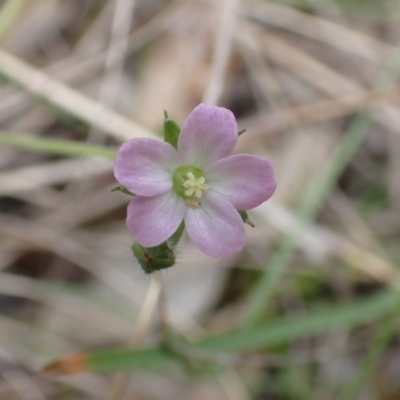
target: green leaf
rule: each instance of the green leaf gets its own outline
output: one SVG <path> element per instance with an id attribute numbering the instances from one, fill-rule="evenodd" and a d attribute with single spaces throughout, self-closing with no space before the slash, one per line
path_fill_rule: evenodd
<path id="1" fill-rule="evenodd" d="M 180 132 L 180 128 L 178 124 L 174 121 L 170 119 L 166 111 L 164 111 L 165 118 L 164 119 L 164 141 L 170 144 L 176 149 L 177 149 L 178 140 Z"/>

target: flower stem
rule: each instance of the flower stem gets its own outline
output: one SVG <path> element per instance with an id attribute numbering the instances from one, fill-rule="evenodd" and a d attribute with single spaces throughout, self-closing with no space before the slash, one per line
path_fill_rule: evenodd
<path id="1" fill-rule="evenodd" d="M 150 284 L 147 291 L 146 296 L 141 309 L 132 337 L 128 343 L 129 347 L 135 347 L 141 344 L 149 328 L 152 319 L 157 308 L 159 302 L 162 289 L 162 282 L 160 273 L 153 273 L 150 277 Z M 116 375 L 115 379 L 112 386 L 109 400 L 120 400 L 124 394 L 129 380 L 129 372 L 123 372 Z"/>
<path id="2" fill-rule="evenodd" d="M 169 317 L 167 307 L 167 300 L 165 286 L 161 270 L 153 274 L 156 275 L 160 281 L 161 290 L 160 292 L 160 296 L 158 304 L 159 304 L 160 326 L 161 330 L 164 334 L 168 329 L 170 325 L 169 322 Z"/>

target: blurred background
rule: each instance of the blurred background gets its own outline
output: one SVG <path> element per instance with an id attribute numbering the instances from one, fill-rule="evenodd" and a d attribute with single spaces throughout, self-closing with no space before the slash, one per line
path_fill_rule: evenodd
<path id="1" fill-rule="evenodd" d="M 114 373 L 96 370 L 95 362 L 78 375 L 53 376 L 40 371 L 45 364 L 74 353 L 121 347 L 129 342 L 150 281 L 130 253 L 131 239 L 124 221 L 128 196 L 110 191 L 116 184 L 112 172 L 114 154 L 123 141 L 137 136 L 161 137 L 164 110 L 181 125 L 195 105 L 204 102 L 225 106 L 235 113 L 240 129 L 247 129 L 235 151 L 268 157 L 275 167 L 278 188 L 272 199 L 249 213 L 256 228 L 246 227 L 249 242 L 242 253 L 228 259 L 214 259 L 201 254 L 185 237 L 177 251 L 177 265 L 164 273 L 169 324 L 191 343 L 202 343 L 204 352 L 190 352 L 191 365 L 133 369 L 125 399 L 152 400 L 186 399 L 195 400 L 379 400 L 400 400 L 399 280 L 400 198 L 400 50 L 400 1 L 396 0 L 135 0 L 2 0 L 0 10 L 0 400 L 107 399 Z M 157 323 L 145 338 L 142 347 L 159 348 Z"/>

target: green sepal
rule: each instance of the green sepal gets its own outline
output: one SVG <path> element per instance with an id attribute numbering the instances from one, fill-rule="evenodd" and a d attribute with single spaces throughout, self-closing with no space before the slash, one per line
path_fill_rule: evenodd
<path id="1" fill-rule="evenodd" d="M 238 211 L 241 217 L 243 222 L 251 226 L 251 227 L 255 227 L 254 223 L 251 221 L 249 217 L 247 212 L 244 210 L 240 210 Z"/>
<path id="2" fill-rule="evenodd" d="M 143 270 L 146 274 L 150 274 L 156 271 L 164 269 L 171 267 L 175 264 L 175 255 L 173 250 L 168 247 L 167 242 L 164 242 L 158 246 L 146 248 L 137 243 L 134 243 L 131 248 L 134 255 L 138 261 Z"/>
<path id="3" fill-rule="evenodd" d="M 169 249 L 174 250 L 176 247 L 179 241 L 180 240 L 185 228 L 184 222 L 182 222 L 179 226 L 176 232 L 165 242 L 167 245 Z"/>
<path id="4" fill-rule="evenodd" d="M 175 255 L 174 251 L 184 231 L 185 226 L 183 221 L 172 236 L 164 242 L 158 246 L 146 248 L 137 243 L 134 243 L 131 248 L 134 255 L 145 273 L 150 274 L 156 271 L 172 267 L 175 263 Z"/>
<path id="5" fill-rule="evenodd" d="M 178 124 L 174 121 L 170 119 L 166 111 L 164 111 L 164 141 L 170 144 L 176 149 L 177 149 L 179 135 L 180 133 L 180 128 Z"/>
<path id="6" fill-rule="evenodd" d="M 243 129 L 239 131 L 238 132 L 238 136 L 240 136 L 247 131 L 247 129 Z"/>
<path id="7" fill-rule="evenodd" d="M 127 189 L 122 185 L 119 185 L 117 186 L 112 189 L 111 188 L 111 192 L 114 192 L 119 191 L 130 196 L 135 196 L 135 194 L 134 194 Z"/>

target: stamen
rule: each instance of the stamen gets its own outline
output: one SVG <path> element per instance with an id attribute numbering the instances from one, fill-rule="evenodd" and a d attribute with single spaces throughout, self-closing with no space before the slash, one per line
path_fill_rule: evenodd
<path id="1" fill-rule="evenodd" d="M 202 194 L 202 191 L 205 190 L 209 189 L 209 185 L 205 183 L 205 178 L 202 176 L 196 179 L 193 173 L 188 171 L 187 176 L 188 179 L 183 183 L 183 187 L 187 190 L 184 191 L 185 196 L 190 197 L 194 195 L 195 195 L 196 198 L 201 198 Z"/>

